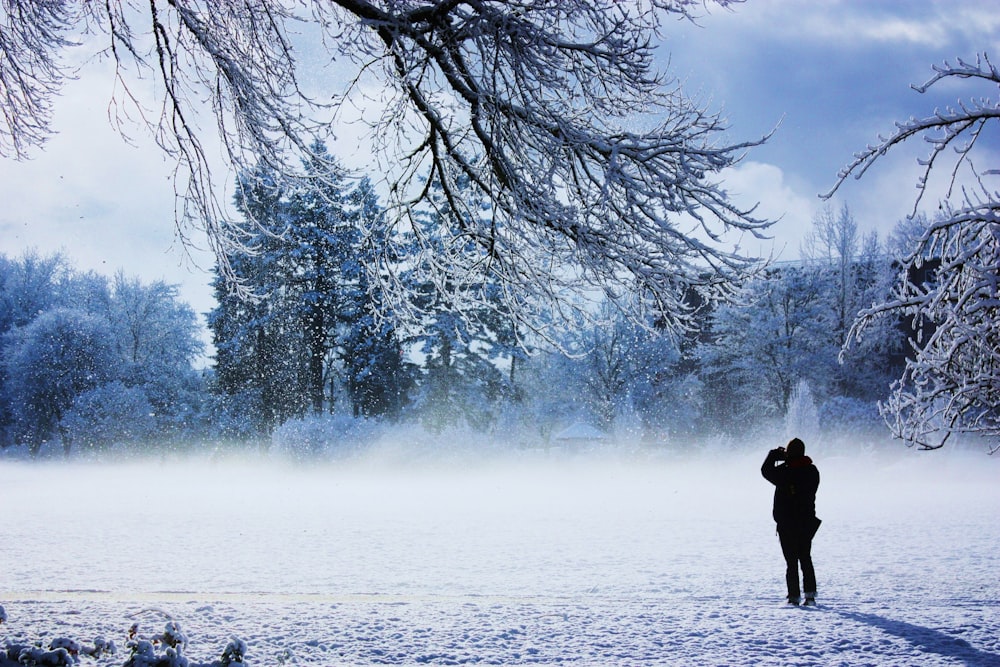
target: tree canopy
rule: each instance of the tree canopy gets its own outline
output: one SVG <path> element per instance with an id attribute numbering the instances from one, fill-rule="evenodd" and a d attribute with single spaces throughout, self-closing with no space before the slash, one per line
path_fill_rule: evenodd
<path id="1" fill-rule="evenodd" d="M 268 171 L 301 177 L 300 164 L 324 157 L 312 154 L 313 139 L 337 131 L 346 109 L 364 108 L 392 223 L 405 230 L 416 208 L 432 205 L 428 184 L 438 184 L 455 225 L 437 230 L 446 242 L 430 240 L 455 271 L 474 269 L 499 280 L 512 314 L 526 321 L 552 303 L 608 299 L 624 308 L 653 308 L 672 327 L 684 326 L 690 310 L 684 295 L 694 288 L 708 301 L 727 296 L 731 279 L 754 262 L 737 249 L 742 235 L 761 236 L 769 223 L 732 203 L 717 176 L 761 140 L 726 143 L 722 118 L 686 96 L 677 83 L 654 69 L 655 38 L 665 16 L 692 17 L 706 5 L 700 0 L 649 0 L 635 4 L 606 0 L 321 0 L 299 3 L 269 0 L 221 3 L 192 0 L 140 3 L 7 0 L 0 10 L 0 107 L 0 154 L 26 157 L 50 134 L 54 101 L 64 80 L 75 74 L 67 54 L 76 44 L 97 42 L 115 63 L 117 82 L 112 114 L 138 113 L 176 164 L 179 224 L 186 237 L 192 224 L 204 228 L 225 272 L 227 251 L 244 239 L 227 218 L 209 162 L 209 136 L 217 132 L 232 168 L 248 174 L 262 163 Z M 344 82 L 322 81 L 315 91 L 302 82 L 316 53 L 335 63 Z M 468 215 L 467 183 L 491 205 L 490 216 Z M 136 86 L 141 79 L 154 80 L 158 107 L 150 110 Z M 398 281 L 386 280 L 388 298 L 408 299 Z M 369 81 L 377 82 L 377 100 L 366 97 Z M 725 8 L 736 0 L 714 0 Z"/>
<path id="2" fill-rule="evenodd" d="M 67 454 L 75 443 L 95 449 L 130 441 L 180 442 L 202 427 L 199 396 L 202 382 L 192 365 L 203 351 L 194 310 L 179 300 L 176 286 L 157 281 L 146 285 L 119 272 L 112 278 L 75 271 L 62 255 L 43 257 L 31 251 L 16 259 L 0 255 L 0 448 L 22 442 L 34 456 L 46 442 L 58 438 Z"/>

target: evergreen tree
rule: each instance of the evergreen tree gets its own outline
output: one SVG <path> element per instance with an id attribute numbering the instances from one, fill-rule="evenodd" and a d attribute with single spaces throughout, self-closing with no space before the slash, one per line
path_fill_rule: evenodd
<path id="1" fill-rule="evenodd" d="M 237 183 L 236 205 L 244 215 L 242 247 L 232 248 L 226 256 L 230 271 L 240 279 L 241 286 L 251 294 L 238 293 L 219 271 L 213 285 L 218 305 L 209 315 L 208 322 L 216 349 L 216 367 L 215 390 L 225 396 L 222 413 L 254 420 L 252 424 L 223 424 L 223 430 L 233 428 L 242 433 L 267 431 L 276 424 L 303 412 L 302 397 L 306 395 L 296 361 L 303 359 L 291 338 L 294 332 L 287 322 L 287 305 L 280 299 L 288 290 L 282 282 L 287 271 L 283 248 L 285 241 L 282 237 L 286 212 L 282 191 L 263 168 L 254 174 L 241 174 Z"/>
<path id="2" fill-rule="evenodd" d="M 510 351 L 516 343 L 516 329 L 496 284 L 487 269 L 468 267 L 466 271 L 457 271 L 455 266 L 441 266 L 440 259 L 463 253 L 463 249 L 435 247 L 428 253 L 424 247 L 407 259 L 412 267 L 402 273 L 416 297 L 412 300 L 417 319 L 416 333 L 412 338 L 424 360 L 418 406 L 422 420 L 436 431 L 464 421 L 474 428 L 484 431 L 496 420 L 499 404 L 516 394 L 497 364 L 503 353 L 512 354 L 505 362 L 519 357 Z M 447 195 L 437 183 L 430 183 L 432 207 L 416 212 L 414 236 L 425 238 L 423 244 L 436 237 L 435 229 L 444 226 L 464 226 L 471 229 L 496 224 L 489 220 L 489 209 L 477 200 L 470 188 L 461 190 L 466 196 L 463 219 L 459 221 L 448 220 L 454 213 L 441 202 Z M 476 245 L 472 238 L 451 242 Z M 421 244 L 415 242 L 413 248 L 420 248 Z"/>
<path id="3" fill-rule="evenodd" d="M 341 346 L 346 390 L 350 398 L 353 416 L 398 418 L 410 399 L 410 393 L 416 383 L 417 369 L 415 364 L 406 360 L 404 346 L 390 308 L 385 305 L 383 286 L 386 275 L 380 275 L 382 249 L 388 242 L 385 217 L 369 179 L 363 177 L 350 196 L 350 204 L 355 207 L 365 234 L 357 239 L 358 243 L 351 254 L 354 259 L 357 282 L 346 301 L 348 306 L 343 317 L 343 332 Z M 402 261 L 402 257 L 393 257 L 396 262 Z"/>
<path id="4" fill-rule="evenodd" d="M 328 399 L 332 403 L 333 397 L 326 394 L 326 381 L 337 342 L 337 327 L 346 322 L 354 310 L 362 268 L 355 253 L 360 245 L 361 230 L 357 207 L 351 207 L 350 195 L 343 177 L 328 167 L 333 161 L 322 142 L 315 142 L 312 148 L 315 158 L 306 164 L 306 177 L 288 194 L 286 224 L 283 234 L 288 262 L 283 299 L 288 303 L 290 318 L 300 323 L 306 363 L 306 385 L 309 404 L 314 414 L 322 414 Z"/>
<path id="5" fill-rule="evenodd" d="M 219 304 L 208 320 L 217 346 L 217 389 L 233 401 L 256 406 L 229 405 L 229 414 L 258 415 L 254 430 L 266 431 L 291 418 L 331 411 L 343 388 L 356 415 L 398 414 L 406 398 L 406 370 L 395 328 L 382 315 L 379 285 L 368 276 L 378 268 L 371 256 L 370 231 L 383 224 L 375 192 L 367 178 L 352 186 L 331 164 L 336 164 L 320 141 L 310 149 L 317 159 L 306 164 L 303 178 L 280 186 L 264 166 L 240 178 L 236 204 L 244 214 L 245 248 L 235 248 L 228 256 L 229 267 L 251 296 L 231 292 L 220 268 L 215 286 Z"/>
<path id="6" fill-rule="evenodd" d="M 504 394 L 504 376 L 490 358 L 487 343 L 489 332 L 484 321 L 466 313 L 456 313 L 453 304 L 441 302 L 442 295 L 430 290 L 425 296 L 429 301 L 425 306 L 426 316 L 414 338 L 424 359 L 418 407 L 421 417 L 431 429 L 437 431 L 464 422 L 478 430 L 486 430 L 497 416 L 493 409 Z"/>

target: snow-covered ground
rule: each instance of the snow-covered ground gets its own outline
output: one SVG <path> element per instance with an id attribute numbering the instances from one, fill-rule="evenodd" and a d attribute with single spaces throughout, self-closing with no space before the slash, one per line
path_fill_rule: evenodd
<path id="1" fill-rule="evenodd" d="M 167 616 L 178 621 L 190 640 L 186 655 L 197 662 L 215 660 L 232 635 L 246 641 L 250 665 L 458 664 L 899 665 L 1000 665 L 1000 458 L 979 454 L 899 452 L 815 457 L 822 474 L 817 511 L 825 522 L 813 545 L 821 596 L 819 608 L 790 608 L 783 604 L 783 566 L 770 514 L 771 487 L 758 475 L 766 447 L 752 453 L 720 452 L 694 460 L 665 457 L 525 457 L 479 463 L 290 465 L 274 461 L 195 460 L 137 464 L 0 462 L 0 593 L 9 621 L 0 626 L 0 643 L 103 636 L 119 645 L 119 654 L 83 664 L 122 665 L 126 632 L 134 622 L 147 634 L 162 632 Z"/>

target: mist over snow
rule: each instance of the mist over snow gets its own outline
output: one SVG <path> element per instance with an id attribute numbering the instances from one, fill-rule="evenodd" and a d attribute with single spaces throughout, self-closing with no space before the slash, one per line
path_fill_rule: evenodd
<path id="1" fill-rule="evenodd" d="M 296 462 L 286 457 L 198 457 L 118 463 L 0 461 L 4 571 L 0 595 L 9 620 L 0 626 L 0 644 L 102 636 L 123 646 L 130 625 L 158 634 L 170 617 L 187 633 L 191 659 L 211 660 L 234 635 L 247 643 L 248 665 L 424 664 L 804 664 L 987 665 L 1000 663 L 1000 585 L 996 576 L 1000 538 L 1000 459 L 956 450 L 922 453 L 902 449 L 810 447 L 822 475 L 816 510 L 824 522 L 814 544 L 821 606 L 814 610 L 785 608 L 782 559 L 770 514 L 772 488 L 759 474 L 768 443 L 752 449 L 717 448 L 685 455 L 605 449 L 588 453 L 518 452 L 488 456 L 404 457 L 406 447 L 342 461 Z M 120 666 L 122 653 L 83 662 Z"/>

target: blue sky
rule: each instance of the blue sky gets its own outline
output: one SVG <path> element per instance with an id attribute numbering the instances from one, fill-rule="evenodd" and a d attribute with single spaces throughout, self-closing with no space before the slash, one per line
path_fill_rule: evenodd
<path id="1" fill-rule="evenodd" d="M 752 151 L 726 182 L 731 190 L 758 202 L 768 216 L 783 218 L 774 226 L 775 250 L 785 257 L 797 257 L 800 239 L 823 203 L 816 195 L 833 187 L 838 171 L 879 134 L 890 134 L 896 121 L 921 116 L 975 95 L 997 98 L 997 88 L 942 86 L 920 95 L 909 86 L 929 80 L 933 65 L 961 58 L 974 61 L 978 52 L 1000 55 L 1000 3 L 993 0 L 902 1 L 856 0 L 750 0 L 730 11 L 714 8 L 694 26 L 686 23 L 668 24 L 665 45 L 674 72 L 684 81 L 689 92 L 702 90 L 713 106 L 722 108 L 734 138 L 750 139 L 779 126 L 768 143 Z M 849 181 L 831 203 L 835 206 L 849 205 L 862 229 L 885 232 L 912 210 L 919 167 L 916 161 L 925 148 L 915 142 L 890 155 L 859 182 Z M 993 130 L 993 165 L 1000 159 L 1000 132 Z M 940 182 L 934 182 L 935 193 L 944 192 Z"/>
<path id="2" fill-rule="evenodd" d="M 714 7 L 694 25 L 667 20 L 660 58 L 684 83 L 684 89 L 727 117 L 731 140 L 755 139 L 781 124 L 767 144 L 752 151 L 741 165 L 725 175 L 726 185 L 742 203 L 761 202 L 761 213 L 781 220 L 773 227 L 774 242 L 745 247 L 746 251 L 789 258 L 797 256 L 801 239 L 824 204 L 816 195 L 832 187 L 838 170 L 878 134 L 892 131 L 893 123 L 975 95 L 997 96 L 997 89 L 944 87 L 934 95 L 916 93 L 909 86 L 929 79 L 932 65 L 987 51 L 1000 63 L 1000 0 L 751 0 L 728 11 Z M 195 248 L 185 251 L 174 233 L 171 167 L 148 138 L 134 130 L 131 145 L 121 141 L 107 120 L 112 83 L 105 66 L 89 64 L 78 81 L 70 83 L 55 108 L 57 135 L 29 162 L 0 161 L 0 251 L 13 256 L 33 247 L 44 253 L 62 250 L 81 268 L 110 274 L 119 269 L 148 281 L 162 279 L 181 285 L 183 297 L 201 313 L 213 306 L 208 284 L 211 259 L 197 235 L 191 238 Z M 913 207 L 920 145 L 914 144 L 887 159 L 858 183 L 850 182 L 835 198 L 833 205 L 848 204 L 862 228 L 886 232 Z M 1000 135 L 990 137 L 995 166 L 1000 160 Z"/>

